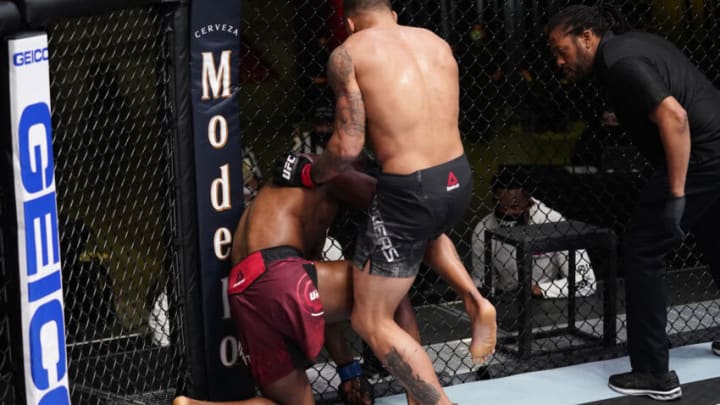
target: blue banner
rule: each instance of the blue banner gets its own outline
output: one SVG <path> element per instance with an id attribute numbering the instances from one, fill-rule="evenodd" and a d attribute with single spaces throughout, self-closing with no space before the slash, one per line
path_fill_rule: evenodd
<path id="1" fill-rule="evenodd" d="M 220 401 L 243 399 L 254 395 L 254 388 L 230 316 L 226 293 L 227 275 L 229 271 L 233 232 L 243 208 L 242 166 L 238 96 L 239 88 L 241 0 L 196 0 L 191 5 L 191 77 L 198 219 L 199 259 L 202 294 L 202 310 L 204 329 L 196 333 L 204 333 L 208 399 Z"/>

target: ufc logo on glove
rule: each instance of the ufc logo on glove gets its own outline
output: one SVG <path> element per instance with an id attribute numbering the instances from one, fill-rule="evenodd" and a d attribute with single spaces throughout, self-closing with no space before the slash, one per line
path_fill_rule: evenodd
<path id="1" fill-rule="evenodd" d="M 285 179 L 289 181 L 291 179 L 294 163 L 295 163 L 297 159 L 296 157 L 292 155 L 288 155 L 283 169 L 282 176 Z"/>

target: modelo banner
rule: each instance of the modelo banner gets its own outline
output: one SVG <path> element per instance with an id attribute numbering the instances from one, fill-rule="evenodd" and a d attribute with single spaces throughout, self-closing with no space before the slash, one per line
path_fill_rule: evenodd
<path id="1" fill-rule="evenodd" d="M 67 368 L 61 268 L 52 140 L 52 130 L 50 100 L 49 57 L 47 38 L 44 33 L 29 33 L 8 38 L 10 115 L 11 121 L 13 178 L 17 225 L 17 237 L 23 359 L 23 374 L 26 404 L 63 405 L 70 403 Z"/>
<path id="2" fill-rule="evenodd" d="M 241 0 L 197 0 L 192 2 L 190 27 L 193 121 L 198 218 L 199 262 L 201 275 L 203 331 L 196 331 L 204 334 L 206 381 L 208 399 L 221 401 L 247 398 L 254 395 L 254 388 L 242 349 L 236 337 L 234 326 L 231 321 L 226 292 L 227 278 L 229 272 L 233 232 L 243 208 L 242 166 L 239 113 L 239 87 Z"/>

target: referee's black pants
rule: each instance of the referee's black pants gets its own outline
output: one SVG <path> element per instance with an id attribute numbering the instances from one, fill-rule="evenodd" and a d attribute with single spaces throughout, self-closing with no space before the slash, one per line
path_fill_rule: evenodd
<path id="1" fill-rule="evenodd" d="M 628 223 L 624 237 L 622 255 L 626 289 L 626 310 L 627 316 L 628 350 L 633 371 L 659 373 L 668 371 L 669 343 L 666 331 L 668 302 L 665 280 L 665 257 L 671 249 L 678 246 L 681 241 L 665 228 L 662 218 L 665 203 L 670 195 L 666 171 L 658 171 L 650 179 L 639 195 L 639 201 Z M 683 229 L 692 231 L 696 239 L 697 245 L 714 278 L 716 284 L 720 289 L 720 162 L 700 166 L 694 166 L 689 169 L 686 182 L 686 207 L 682 222 Z"/>

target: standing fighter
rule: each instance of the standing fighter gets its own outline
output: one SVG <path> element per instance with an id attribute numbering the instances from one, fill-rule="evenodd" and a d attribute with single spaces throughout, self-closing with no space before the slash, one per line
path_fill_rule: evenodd
<path id="1" fill-rule="evenodd" d="M 459 104 L 458 67 L 449 45 L 429 30 L 399 25 L 388 0 L 345 0 L 343 6 L 349 38 L 332 52 L 327 67 L 328 81 L 336 96 L 335 127 L 325 150 L 314 165 L 300 156 L 290 155 L 277 168 L 275 178 L 278 184 L 310 187 L 324 183 L 346 170 L 362 150 L 367 135 L 382 171 L 378 179 L 376 196 L 370 209 L 367 223 L 360 233 L 354 258 L 354 304 L 351 321 L 354 329 L 370 346 L 378 358 L 414 399 L 423 404 L 449 404 L 428 356 L 420 345 L 394 321 L 393 314 L 413 283 L 428 242 L 435 240 L 461 218 L 471 198 L 472 188 L 471 170 L 465 155 L 458 128 Z"/>
<path id="2" fill-rule="evenodd" d="M 343 382 L 339 390 L 344 402 L 352 404 L 372 404 L 369 387 L 361 383 L 359 366 L 353 359 L 338 322 L 347 320 L 352 306 L 352 265 L 347 261 L 315 262 L 304 258 L 319 258 L 327 230 L 336 215 L 339 197 L 366 208 L 375 192 L 375 182 L 373 178 L 351 169 L 324 186 L 308 189 L 278 187 L 270 183 L 263 187 L 241 217 L 233 238 L 232 261 L 234 265 L 230 275 L 228 291 L 233 319 L 238 325 L 238 333 L 244 349 L 249 356 L 251 373 L 264 396 L 282 404 L 313 404 L 312 388 L 304 369 L 313 363 L 323 344 L 323 333 L 325 329 L 325 344 L 336 363 L 343 364 L 338 370 Z M 473 355 L 480 357 L 475 360 L 485 361 L 494 349 L 496 328 L 494 307 L 480 295 L 460 260 L 450 239 L 443 234 L 425 253 L 425 262 L 436 269 L 464 299 L 465 307 L 471 319 Z M 416 330 L 415 317 L 407 297 L 396 314 L 406 328 Z M 173 405 L 202 405 L 207 403 L 180 397 Z M 308 154 L 301 157 L 312 159 Z"/>
<path id="3" fill-rule="evenodd" d="M 594 71 L 601 84 L 606 88 L 620 123 L 629 133 L 656 170 L 641 193 L 639 201 L 626 228 L 623 248 L 628 335 L 628 349 L 632 372 L 610 376 L 609 387 L 619 392 L 630 395 L 647 395 L 658 400 L 671 400 L 681 397 L 681 387 L 676 373 L 668 370 L 669 344 L 666 332 L 667 302 L 663 259 L 670 250 L 681 242 L 691 229 L 717 283 L 720 287 L 720 239 L 717 235 L 720 221 L 720 93 L 704 75 L 671 43 L 657 36 L 642 32 L 622 33 L 623 19 L 620 13 L 609 5 L 599 7 L 571 6 L 552 17 L 547 26 L 548 40 L 558 66 L 569 80 L 579 80 Z M 712 344 L 713 351 L 720 356 L 720 341 Z"/>

